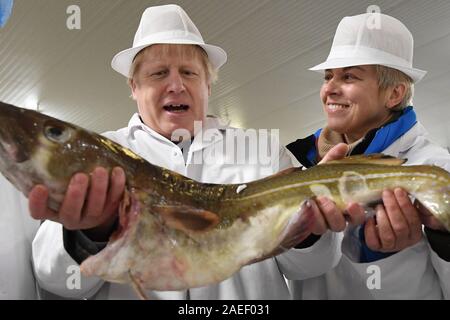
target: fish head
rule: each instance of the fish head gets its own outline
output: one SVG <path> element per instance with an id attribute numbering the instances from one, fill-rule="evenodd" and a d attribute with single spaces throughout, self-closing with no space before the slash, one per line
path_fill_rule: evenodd
<path id="1" fill-rule="evenodd" d="M 73 174 L 80 172 L 89 173 L 97 166 L 102 166 L 109 169 L 118 164 L 114 159 L 114 151 L 121 151 L 107 146 L 108 140 L 95 133 L 85 130 L 74 125 L 48 116 L 32 110 L 20 108 L 0 102 L 0 171 L 13 185 L 27 196 L 32 187 L 37 184 L 43 184 L 49 188 L 50 198 L 54 204 L 50 206 L 55 208 L 62 200 L 69 182 Z"/>

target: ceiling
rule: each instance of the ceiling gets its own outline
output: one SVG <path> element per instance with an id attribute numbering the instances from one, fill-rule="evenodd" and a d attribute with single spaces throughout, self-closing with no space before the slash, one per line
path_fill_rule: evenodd
<path id="1" fill-rule="evenodd" d="M 416 87 L 415 106 L 420 118 L 436 142 L 444 146 L 450 145 L 450 0 L 388 0 L 384 1 L 336 0 L 186 0 L 169 2 L 181 4 L 201 31 L 206 42 L 220 46 L 227 51 L 229 59 L 221 71 L 210 100 L 210 112 L 231 121 L 232 126 L 251 128 L 279 128 L 282 142 L 286 143 L 309 134 L 324 124 L 319 95 L 322 76 L 306 69 L 323 61 L 327 57 L 336 26 L 342 17 L 366 12 L 369 5 L 377 5 L 383 13 L 392 15 L 403 21 L 415 36 L 415 66 L 430 72 Z M 98 132 L 124 127 L 136 109 L 124 78 L 109 67 L 114 54 L 130 46 L 143 11 L 147 6 L 169 3 L 164 1 L 131 0 L 15 0 L 12 16 L 5 27 L 0 30 L 0 100 L 24 107 L 36 108 L 45 113 Z M 68 6 L 77 4 L 81 10 L 81 30 L 69 30 L 66 26 Z"/>

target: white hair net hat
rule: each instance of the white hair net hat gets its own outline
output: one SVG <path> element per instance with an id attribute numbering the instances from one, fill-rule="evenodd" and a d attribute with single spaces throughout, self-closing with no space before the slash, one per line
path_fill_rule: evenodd
<path id="1" fill-rule="evenodd" d="M 413 68 L 413 39 L 412 35 L 405 25 L 397 19 L 387 15 L 379 13 L 367 13 L 359 15 L 346 17 L 342 19 L 337 28 L 329 55 L 325 62 L 310 68 L 310 70 L 319 71 L 330 69 L 361 65 L 380 65 L 399 70 L 409 76 L 415 82 L 419 82 L 427 72 L 419 69 Z"/>
<path id="2" fill-rule="evenodd" d="M 127 49 L 120 52 L 112 59 L 111 65 L 113 69 L 125 76 L 129 77 L 130 69 L 135 56 L 143 49 L 154 44 L 185 44 L 198 45 L 204 49 L 214 69 L 218 69 L 227 61 L 227 54 L 223 49 L 217 46 L 206 44 L 205 43 L 199 31 L 187 14 L 180 6 L 171 4 L 166 5 L 150 7 L 145 10 L 141 18 L 139 26 L 135 35 L 132 48 Z"/>

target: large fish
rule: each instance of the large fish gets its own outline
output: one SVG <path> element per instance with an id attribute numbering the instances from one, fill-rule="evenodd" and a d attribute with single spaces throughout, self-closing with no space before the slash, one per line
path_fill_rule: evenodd
<path id="1" fill-rule="evenodd" d="M 121 207 L 118 227 L 104 250 L 82 262 L 81 269 L 85 275 L 96 275 L 108 281 L 133 284 L 139 288 L 162 290 L 176 290 L 202 286 L 224 280 L 245 265 L 274 255 L 296 244 L 292 228 L 302 218 L 297 209 L 301 203 L 318 195 L 328 195 L 342 209 L 351 201 L 367 204 L 379 200 L 384 188 L 402 187 L 417 199 L 450 230 L 450 173 L 435 166 L 400 166 L 403 161 L 375 156 L 371 158 L 351 158 L 322 165 L 306 170 L 290 169 L 270 177 L 250 183 L 229 185 L 200 183 L 168 170 L 149 163 L 133 152 L 99 135 L 70 124 L 36 112 L 0 103 L 0 171 L 26 196 L 34 184 L 45 184 L 50 190 L 50 207 L 57 211 L 70 179 L 75 172 L 89 173 L 98 165 L 110 170 L 117 165 L 125 169 L 127 180 L 127 187 Z"/>

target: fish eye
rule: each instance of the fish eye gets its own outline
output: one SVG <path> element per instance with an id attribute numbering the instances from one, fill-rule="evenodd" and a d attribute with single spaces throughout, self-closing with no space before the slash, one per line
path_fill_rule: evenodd
<path id="1" fill-rule="evenodd" d="M 46 137 L 50 140 L 54 142 L 60 143 L 64 143 L 70 139 L 71 135 L 71 131 L 66 128 L 55 126 L 49 125 L 44 128 L 44 133 Z"/>

